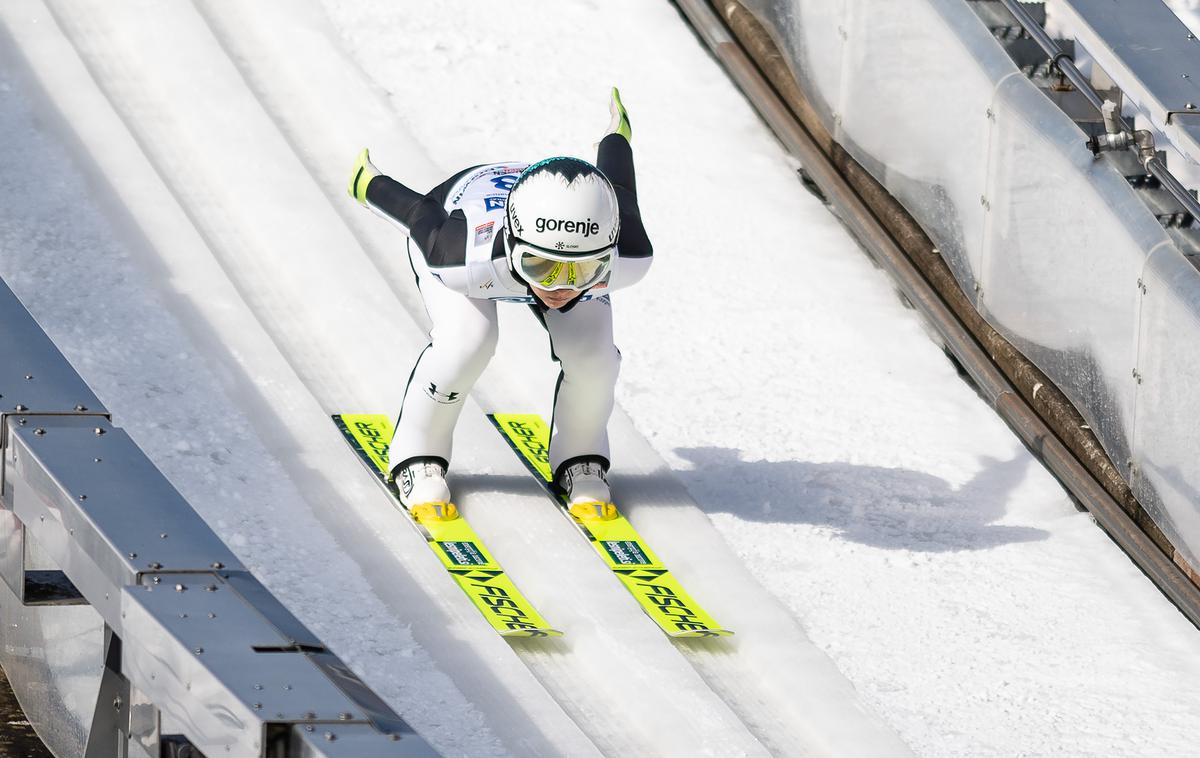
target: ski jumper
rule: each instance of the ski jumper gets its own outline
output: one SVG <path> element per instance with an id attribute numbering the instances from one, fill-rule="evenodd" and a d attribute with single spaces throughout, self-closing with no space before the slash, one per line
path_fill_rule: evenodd
<path id="1" fill-rule="evenodd" d="M 412 370 L 390 448 L 390 470 L 416 458 L 434 458 L 448 467 L 452 451 L 452 436 L 465 399 L 494 353 L 498 338 L 497 301 L 527 304 L 549 334 L 552 357 L 561 367 L 553 407 L 550 465 L 557 476 L 564 464 L 583 458 L 599 459 L 606 470 L 609 464 L 608 420 L 612 412 L 620 355 L 613 343 L 610 291 L 634 284 L 644 276 L 652 260 L 652 248 L 639 215 L 631 147 L 621 134 L 609 134 L 599 144 L 596 166 L 607 176 L 616 193 L 621 223 L 615 256 L 609 276 L 559 309 L 550 309 L 536 298 L 529 286 L 511 270 L 503 240 L 507 196 L 527 164 L 499 163 L 477 166 L 459 172 L 423 196 L 384 174 L 374 177 L 366 189 L 367 206 L 398 224 L 409 236 L 408 255 L 432 325 L 429 341 Z"/>

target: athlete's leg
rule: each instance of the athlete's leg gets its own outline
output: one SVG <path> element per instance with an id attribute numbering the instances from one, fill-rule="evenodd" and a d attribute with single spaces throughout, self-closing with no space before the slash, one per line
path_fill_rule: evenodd
<path id="1" fill-rule="evenodd" d="M 498 334 L 496 307 L 492 301 L 471 299 L 444 286 L 425 268 L 418 251 L 411 256 L 426 309 L 432 323 L 429 344 L 420 355 L 411 373 L 389 452 L 389 463 L 392 470 L 406 461 L 420 457 L 439 459 L 447 467 L 451 456 L 453 432 L 466 397 L 494 353 Z"/>
<path id="2" fill-rule="evenodd" d="M 612 313 L 609 298 L 604 297 L 575 305 L 566 312 L 547 310 L 541 316 L 550 336 L 552 350 L 561 370 L 555 396 L 551 443 L 549 452 L 551 469 L 558 475 L 563 463 L 582 457 L 602 458 L 604 469 L 608 468 L 609 452 L 607 425 L 614 403 L 615 384 L 619 371 L 620 355 L 613 343 Z"/>

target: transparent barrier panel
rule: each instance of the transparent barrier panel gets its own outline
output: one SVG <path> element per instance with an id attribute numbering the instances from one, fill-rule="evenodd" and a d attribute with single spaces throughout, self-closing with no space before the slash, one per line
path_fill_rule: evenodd
<path id="1" fill-rule="evenodd" d="M 24 713 L 52 753 L 63 756 L 82 755 L 94 713 L 103 671 L 104 649 L 104 624 L 99 615 L 89 606 L 22 606 L 5 584 L 0 583 L 0 611 L 4 620 L 0 634 L 0 661 L 17 695 Z"/>
<path id="2" fill-rule="evenodd" d="M 925 0 L 851 0 L 847 63 L 844 69 L 839 142 L 907 208 L 940 250 L 966 294 L 974 300 L 974 263 L 978 261 L 984 214 L 980 200 L 985 188 L 990 123 L 988 115 L 994 80 L 1015 71 L 980 21 L 959 1 L 951 10 Z"/>
<path id="3" fill-rule="evenodd" d="M 1076 403 L 1122 474 L 1128 477 L 1129 435 L 1132 429 L 1134 394 L 1133 370 L 1139 300 L 1138 280 L 1151 248 L 1166 241 L 1165 233 L 1121 177 L 1093 158 L 1079 129 L 1024 78 L 1012 77 L 998 86 L 993 107 L 995 118 L 988 191 L 990 207 L 980 280 L 980 307 L 989 321 L 1045 372 Z"/>
<path id="4" fill-rule="evenodd" d="M 1200 376 L 1200 279 L 1122 176 L 1092 157 L 1077 126 L 1025 78 L 967 4 L 959 0 L 746 0 L 744 4 L 776 39 L 798 81 L 835 138 L 903 204 L 936 243 L 961 286 L 988 321 L 1044 371 L 1077 406 L 1113 461 L 1158 523 L 1189 558 L 1200 554 L 1200 434 L 1188 389 Z M 1152 250 L 1155 265 L 1146 274 L 1147 293 L 1143 304 L 1139 281 Z"/>
<path id="5" fill-rule="evenodd" d="M 1141 381 L 1137 386 L 1137 409 L 1134 439 L 1134 493 L 1158 525 L 1194 567 L 1200 565 L 1200 451 L 1200 331 L 1200 272 L 1175 249 L 1164 246 L 1149 259 L 1143 278 L 1145 290 L 1142 300 L 1140 338 L 1137 368 Z"/>
<path id="6" fill-rule="evenodd" d="M 743 4 L 769 33 L 781 50 L 800 86 L 821 118 L 823 125 L 830 134 L 835 133 L 834 110 L 840 98 L 846 27 L 847 0 L 745 0 Z"/>

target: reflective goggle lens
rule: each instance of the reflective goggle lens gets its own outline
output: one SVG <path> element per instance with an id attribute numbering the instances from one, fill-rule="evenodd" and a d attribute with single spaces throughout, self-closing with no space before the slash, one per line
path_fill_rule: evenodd
<path id="1" fill-rule="evenodd" d="M 612 257 L 611 253 L 595 259 L 580 261 L 561 261 L 545 258 L 530 252 L 521 252 L 518 261 L 518 266 L 523 276 L 530 282 L 543 290 L 572 289 L 582 290 L 592 286 L 600 281 L 607 273 L 611 264 Z"/>

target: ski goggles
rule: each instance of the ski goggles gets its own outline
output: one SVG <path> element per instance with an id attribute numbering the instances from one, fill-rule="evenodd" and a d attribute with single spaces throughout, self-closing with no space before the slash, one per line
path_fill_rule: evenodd
<path id="1" fill-rule="evenodd" d="M 554 253 L 514 238 L 511 245 L 510 259 L 517 274 L 528 283 L 540 289 L 550 291 L 565 289 L 583 291 L 601 282 L 610 272 L 616 248 L 610 247 L 588 254 L 592 256 L 584 259 Z"/>

